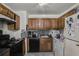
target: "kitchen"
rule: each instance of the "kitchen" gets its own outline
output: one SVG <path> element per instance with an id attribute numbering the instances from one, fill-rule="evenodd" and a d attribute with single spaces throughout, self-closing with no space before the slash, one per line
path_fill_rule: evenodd
<path id="1" fill-rule="evenodd" d="M 78 34 L 79 36 L 78 32 L 79 24 L 78 18 L 79 20 L 79 11 L 78 13 L 79 9 L 78 7 L 79 5 L 76 3 L 49 3 L 45 4 L 37 3 L 28 3 L 30 4 L 26 3 L 0 3 L 0 41 L 1 39 L 0 44 L 0 55 L 3 56 L 66 56 L 79 55 L 78 50 L 79 42 L 78 37 L 79 39 Z M 73 47 L 70 46 L 72 45 Z M 55 8 L 52 8 L 53 7 Z"/>

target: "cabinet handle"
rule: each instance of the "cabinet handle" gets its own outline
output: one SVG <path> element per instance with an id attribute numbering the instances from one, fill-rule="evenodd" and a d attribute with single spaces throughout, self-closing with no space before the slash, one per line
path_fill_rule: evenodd
<path id="1" fill-rule="evenodd" d="M 79 46 L 79 44 L 76 44 L 76 46 Z"/>

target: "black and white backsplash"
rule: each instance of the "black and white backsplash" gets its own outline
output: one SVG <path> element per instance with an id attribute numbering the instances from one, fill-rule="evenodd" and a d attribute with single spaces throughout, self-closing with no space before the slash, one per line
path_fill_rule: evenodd
<path id="1" fill-rule="evenodd" d="M 61 30 L 51 30 L 49 34 L 52 34 L 50 35 L 54 38 L 52 39 L 57 39 L 63 42 L 64 38 L 63 32 L 65 31 Z"/>

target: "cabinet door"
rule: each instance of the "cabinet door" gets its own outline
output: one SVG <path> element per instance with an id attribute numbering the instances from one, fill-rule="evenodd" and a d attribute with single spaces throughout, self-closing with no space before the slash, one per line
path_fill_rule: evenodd
<path id="1" fill-rule="evenodd" d="M 50 21 L 50 19 L 46 18 L 44 18 L 43 21 L 43 29 L 45 30 L 49 30 L 51 26 Z"/>
<path id="2" fill-rule="evenodd" d="M 8 29 L 11 30 L 19 30 L 20 28 L 20 17 L 16 15 L 15 17 L 16 23 L 14 24 L 8 24 Z"/>
<path id="3" fill-rule="evenodd" d="M 7 16 L 8 10 L 6 7 L 1 4 L 0 5 L 0 14 Z"/>
<path id="4" fill-rule="evenodd" d="M 32 29 L 32 20 L 30 19 L 28 19 L 28 25 L 29 29 Z"/>
<path id="5" fill-rule="evenodd" d="M 56 19 L 51 19 L 51 29 L 57 29 L 58 25 L 57 22 L 59 21 Z"/>
<path id="6" fill-rule="evenodd" d="M 79 43 L 71 40 L 65 39 L 65 56 L 79 56 Z"/>
<path id="7" fill-rule="evenodd" d="M 14 26 L 16 25 L 13 24 L 8 24 L 8 29 L 10 30 L 14 30 Z"/>
<path id="8" fill-rule="evenodd" d="M 46 29 L 49 30 L 50 30 L 51 26 L 51 22 L 50 19 L 47 19 L 47 23 L 46 21 L 47 25 L 46 23 Z"/>
<path id="9" fill-rule="evenodd" d="M 51 26 L 50 21 L 48 18 L 30 18 L 28 24 L 30 29 L 39 30 L 48 30 L 50 27 Z"/>
<path id="10" fill-rule="evenodd" d="M 40 19 L 39 20 L 39 30 L 43 30 L 43 24 L 44 22 L 42 18 Z"/>
<path id="11" fill-rule="evenodd" d="M 35 18 L 34 18 L 32 22 L 33 27 L 31 27 L 35 30 L 38 30 L 39 28 L 39 19 Z"/>
<path id="12" fill-rule="evenodd" d="M 14 13 L 6 7 L 4 5 L 0 4 L 0 14 L 4 15 L 12 19 L 14 19 Z"/>
<path id="13" fill-rule="evenodd" d="M 21 17 L 17 16 L 16 17 L 15 29 L 18 30 L 20 29 L 20 18 Z"/>
<path id="14" fill-rule="evenodd" d="M 64 18 L 59 18 L 57 19 L 51 19 L 51 29 L 64 29 Z"/>
<path id="15" fill-rule="evenodd" d="M 58 23 L 58 29 L 64 29 L 64 18 L 59 18 L 58 21 L 57 25 Z"/>
<path id="16" fill-rule="evenodd" d="M 31 29 L 35 30 L 39 29 L 39 19 L 35 18 L 29 18 L 28 23 L 29 29 Z"/>
<path id="17" fill-rule="evenodd" d="M 51 39 L 40 39 L 40 51 L 44 52 L 48 51 L 52 51 L 52 43 Z"/>
<path id="18" fill-rule="evenodd" d="M 12 19 L 14 19 L 14 15 L 15 15 L 13 12 L 8 9 L 7 16 Z"/>
<path id="19" fill-rule="evenodd" d="M 32 29 L 34 30 L 36 26 L 35 21 L 35 19 L 32 19 Z"/>
<path id="20" fill-rule="evenodd" d="M 39 30 L 39 20 L 37 19 L 36 18 L 35 23 L 36 30 Z"/>

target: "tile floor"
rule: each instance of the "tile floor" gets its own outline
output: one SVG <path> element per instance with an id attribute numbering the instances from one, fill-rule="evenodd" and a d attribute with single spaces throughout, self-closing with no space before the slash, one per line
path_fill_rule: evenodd
<path id="1" fill-rule="evenodd" d="M 30 52 L 24 55 L 27 56 L 54 56 L 53 52 L 31 52 L 33 53 Z"/>

